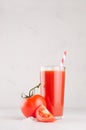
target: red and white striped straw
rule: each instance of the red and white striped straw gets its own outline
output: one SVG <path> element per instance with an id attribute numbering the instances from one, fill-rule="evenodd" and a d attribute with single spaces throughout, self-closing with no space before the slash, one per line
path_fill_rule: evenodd
<path id="1" fill-rule="evenodd" d="M 61 66 L 65 65 L 64 64 L 67 53 L 68 52 L 64 51 L 63 56 L 61 60 Z"/>

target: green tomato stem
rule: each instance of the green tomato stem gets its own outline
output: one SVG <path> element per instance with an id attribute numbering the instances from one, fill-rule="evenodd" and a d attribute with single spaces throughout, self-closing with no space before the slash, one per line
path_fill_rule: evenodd
<path id="1" fill-rule="evenodd" d="M 22 98 L 28 98 L 34 95 L 35 93 L 35 89 L 40 87 L 41 83 L 38 84 L 38 85 L 29 90 L 29 95 L 27 95 L 23 93 L 21 95 Z"/>
<path id="2" fill-rule="evenodd" d="M 22 98 L 29 98 L 29 96 L 24 94 L 23 92 L 21 95 Z"/>
<path id="3" fill-rule="evenodd" d="M 29 95 L 29 96 L 33 96 L 35 93 L 35 89 L 40 87 L 41 83 L 39 83 L 39 84 L 31 89 L 30 88 Z"/>

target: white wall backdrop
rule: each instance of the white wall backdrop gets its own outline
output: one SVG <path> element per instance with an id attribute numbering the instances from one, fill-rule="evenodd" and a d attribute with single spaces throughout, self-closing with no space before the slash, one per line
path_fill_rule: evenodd
<path id="1" fill-rule="evenodd" d="M 77 108 L 82 107 L 82 108 L 86 107 L 86 57 L 85 59 L 86 51 L 86 1 L 84 0 L 27 0 L 0 0 L 0 107 L 16 107 L 20 106 L 21 98 L 20 96 L 22 92 L 27 92 L 30 88 L 34 86 L 40 82 L 39 74 L 41 65 L 49 65 L 60 64 L 60 60 L 62 56 L 64 50 L 66 49 L 68 53 L 65 63 L 66 67 L 66 75 L 65 98 L 65 107 L 70 107 Z"/>

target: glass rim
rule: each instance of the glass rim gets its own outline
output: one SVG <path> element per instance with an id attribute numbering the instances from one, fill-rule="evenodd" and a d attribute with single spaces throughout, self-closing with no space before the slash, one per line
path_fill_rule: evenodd
<path id="1" fill-rule="evenodd" d="M 46 66 L 41 66 L 41 71 L 45 71 L 45 70 L 47 71 L 52 70 L 50 71 L 55 70 L 61 70 L 65 71 L 66 67 L 61 65 L 46 65 L 48 66 L 44 65 Z"/>

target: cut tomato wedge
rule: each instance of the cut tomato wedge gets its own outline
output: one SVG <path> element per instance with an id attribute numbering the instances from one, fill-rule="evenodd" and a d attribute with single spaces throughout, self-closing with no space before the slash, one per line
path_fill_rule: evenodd
<path id="1" fill-rule="evenodd" d="M 37 108 L 36 113 L 36 117 L 38 121 L 43 122 L 54 122 L 56 119 L 55 118 L 44 105 L 41 105 Z"/>

